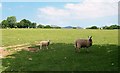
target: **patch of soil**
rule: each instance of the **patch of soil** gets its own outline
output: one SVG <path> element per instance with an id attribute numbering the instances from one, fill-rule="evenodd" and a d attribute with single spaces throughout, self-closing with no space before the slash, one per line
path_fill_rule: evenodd
<path id="1" fill-rule="evenodd" d="M 20 44 L 22 45 L 17 45 L 5 47 L 0 47 L 0 59 L 5 57 L 15 52 L 19 51 L 24 50 L 32 52 L 36 52 L 40 49 L 38 49 L 31 47 L 30 48 L 30 44 Z M 5 50 L 8 48 L 12 48 L 13 49 Z"/>
<path id="2" fill-rule="evenodd" d="M 32 52 L 36 52 L 40 49 L 38 49 L 31 47 L 26 48 L 28 49 L 28 51 Z"/>
<path id="3" fill-rule="evenodd" d="M 1 46 L 0 48 L 0 58 L 3 58 L 10 54 L 10 52 L 6 50 L 4 50 Z"/>

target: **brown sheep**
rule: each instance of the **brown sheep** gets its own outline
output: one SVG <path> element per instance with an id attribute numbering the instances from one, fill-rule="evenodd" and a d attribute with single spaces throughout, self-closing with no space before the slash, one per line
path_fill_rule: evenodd
<path id="1" fill-rule="evenodd" d="M 92 46 L 92 36 L 91 36 L 87 39 L 77 39 L 75 42 L 75 46 L 74 44 L 76 53 L 77 51 L 80 52 L 80 48 L 83 48 L 81 47 L 86 48 L 87 48 L 91 46 Z M 88 53 L 88 48 L 87 51 Z"/>

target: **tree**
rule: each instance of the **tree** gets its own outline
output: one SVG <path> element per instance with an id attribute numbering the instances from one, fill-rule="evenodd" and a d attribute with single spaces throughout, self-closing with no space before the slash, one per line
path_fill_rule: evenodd
<path id="1" fill-rule="evenodd" d="M 77 29 L 77 27 L 73 27 L 73 29 Z"/>
<path id="2" fill-rule="evenodd" d="M 111 29 L 107 26 L 104 26 L 103 29 Z"/>
<path id="3" fill-rule="evenodd" d="M 49 25 L 45 25 L 47 26 L 44 26 L 44 28 L 53 28 Z"/>
<path id="4" fill-rule="evenodd" d="M 111 24 L 110 29 L 118 29 L 119 26 L 117 25 L 112 25 Z"/>
<path id="5" fill-rule="evenodd" d="M 37 23 L 36 25 L 36 23 L 31 23 L 30 25 L 29 23 L 29 28 L 36 28 Z"/>
<path id="6" fill-rule="evenodd" d="M 7 28 L 9 25 L 8 26 L 8 21 L 7 20 L 3 20 L 1 23 L 1 27 L 3 28 Z"/>
<path id="7" fill-rule="evenodd" d="M 22 28 L 22 26 L 19 21 L 18 23 L 16 23 L 17 28 Z"/>
<path id="8" fill-rule="evenodd" d="M 44 28 L 44 25 L 40 24 L 36 27 L 39 28 Z"/>
<path id="9" fill-rule="evenodd" d="M 87 29 L 98 29 L 98 27 L 97 26 L 94 26 L 86 28 Z"/>
<path id="10" fill-rule="evenodd" d="M 91 29 L 98 29 L 98 27 L 96 26 L 92 26 Z"/>
<path id="11" fill-rule="evenodd" d="M 8 27 L 13 28 L 16 26 L 16 17 L 14 16 L 9 16 L 11 17 L 7 17 Z"/>
<path id="12" fill-rule="evenodd" d="M 62 28 L 58 26 L 56 27 L 51 27 L 56 29 L 60 29 Z"/>
<path id="13" fill-rule="evenodd" d="M 118 25 L 113 25 L 109 26 L 104 26 L 103 29 L 120 29 L 120 26 Z"/>
<path id="14" fill-rule="evenodd" d="M 21 28 L 28 28 L 29 26 L 30 24 L 31 26 L 31 22 L 28 20 L 24 19 L 20 21 L 20 24 Z"/>
<path id="15" fill-rule="evenodd" d="M 118 29 L 120 29 L 120 26 L 118 26 Z"/>

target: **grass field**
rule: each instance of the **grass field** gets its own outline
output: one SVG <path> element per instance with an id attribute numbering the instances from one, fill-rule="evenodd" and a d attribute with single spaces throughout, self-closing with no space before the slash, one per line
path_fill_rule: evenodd
<path id="1" fill-rule="evenodd" d="M 118 69 L 118 30 L 95 30 L 77 29 L 2 29 L 2 45 L 0 46 L 7 46 L 14 45 L 23 44 L 27 43 L 34 44 L 35 41 L 37 41 L 49 39 L 52 41 L 52 44 L 50 45 L 48 50 L 46 49 L 43 50 L 43 49 L 35 53 L 36 52 L 21 51 L 14 54 L 7 58 L 4 58 L 2 61 L 4 67 L 6 67 L 5 71 L 117 71 Z M 74 46 L 73 46 L 75 39 L 80 38 L 88 38 L 89 35 L 93 36 L 93 46 L 91 47 L 89 47 L 89 53 L 87 53 L 85 49 L 81 49 L 81 52 L 79 53 L 75 53 Z M 38 49 L 38 46 L 31 46 L 33 47 L 37 49 Z M 28 60 L 31 58 L 33 60 Z"/>
<path id="2" fill-rule="evenodd" d="M 8 30 L 3 29 L 2 32 L 2 43 L 3 45 L 1 46 L 6 46 L 19 44 L 30 43 L 35 43 L 33 42 L 43 40 L 50 39 L 52 42 L 57 43 L 73 43 L 76 38 L 88 38 L 89 35 L 92 35 L 93 37 L 93 41 L 94 43 L 92 44 L 116 44 L 117 46 L 118 42 L 118 30 L 86 30 L 82 29 L 84 30 L 80 29 L 82 30 L 66 29 L 61 29 L 63 30 L 59 29 L 6 29 Z"/>

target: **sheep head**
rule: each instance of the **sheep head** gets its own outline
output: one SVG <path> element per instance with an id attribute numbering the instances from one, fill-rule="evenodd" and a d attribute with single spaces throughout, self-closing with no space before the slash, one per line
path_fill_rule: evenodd
<path id="1" fill-rule="evenodd" d="M 87 37 L 89 38 L 90 46 L 92 46 L 92 36 Z"/>

